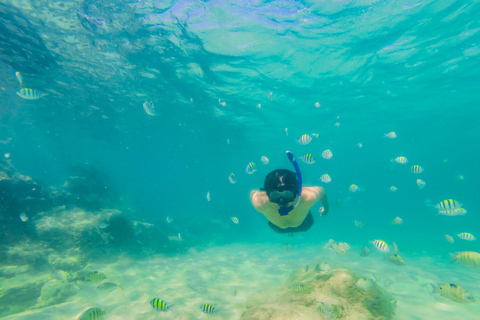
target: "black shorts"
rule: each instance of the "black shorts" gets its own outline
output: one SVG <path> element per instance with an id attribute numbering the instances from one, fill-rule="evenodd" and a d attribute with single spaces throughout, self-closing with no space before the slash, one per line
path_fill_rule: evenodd
<path id="1" fill-rule="evenodd" d="M 310 211 L 300 226 L 296 227 L 291 227 L 283 229 L 273 224 L 269 221 L 268 224 L 275 232 L 280 233 L 287 233 L 304 232 L 310 229 L 314 222 L 314 220 L 312 215 Z"/>

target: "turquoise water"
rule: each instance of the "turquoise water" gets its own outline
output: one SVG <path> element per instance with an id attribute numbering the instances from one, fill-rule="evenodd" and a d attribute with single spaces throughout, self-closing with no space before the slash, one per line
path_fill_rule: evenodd
<path id="1" fill-rule="evenodd" d="M 104 1 L 66 2 L 11 0 L 0 3 L 0 141 L 0 153 L 20 172 L 41 182 L 44 187 L 60 187 L 71 174 L 72 164 L 90 165 L 106 176 L 121 199 L 115 208 L 127 211 L 129 219 L 158 224 L 172 217 L 184 241 L 180 251 L 210 243 L 220 246 L 234 243 L 280 245 L 316 245 L 334 238 L 356 247 L 369 246 L 368 240 L 379 239 L 397 243 L 402 253 L 433 258 L 435 263 L 449 265 L 448 252 L 480 250 L 478 241 L 467 242 L 457 238 L 456 233 L 469 232 L 480 237 L 478 190 L 480 177 L 478 166 L 480 130 L 479 92 L 480 80 L 480 3 L 476 1 Z M 315 223 L 309 231 L 291 238 L 274 233 L 267 225 L 267 220 L 250 206 L 249 191 L 262 187 L 266 173 L 278 168 L 293 169 L 284 152 L 290 149 L 297 157 L 310 152 L 317 160 L 312 166 L 299 161 L 305 186 L 324 186 L 332 209 L 326 218 L 318 215 L 319 203 L 312 208 Z M 457 199 L 468 212 L 463 216 L 440 216 L 430 205 L 446 199 Z M 22 86 L 47 95 L 37 100 L 22 99 L 16 93 Z M 304 147 L 296 142 L 304 134 L 320 134 Z M 154 103 L 155 116 L 148 115 L 142 106 L 146 101 Z M 250 176 L 244 170 L 249 162 L 255 162 L 258 170 Z M 419 174 L 410 173 L 410 165 L 421 165 L 425 171 Z M 400 155 L 409 158 L 406 165 L 390 161 Z M 326 185 L 318 179 L 327 172 L 333 180 Z M 321 158 L 325 148 L 333 151 L 331 160 Z M 444 233 L 455 237 L 454 245 L 444 241 Z M 390 223 L 398 215 L 404 224 L 396 227 Z M 427 185 L 419 191 L 415 179 L 423 179 Z M 350 193 L 350 184 L 360 185 L 362 191 Z M 392 130 L 399 136 L 394 140 L 383 136 Z M 234 172 L 238 182 L 232 185 L 227 177 Z M 363 230 L 354 226 L 354 220 L 364 221 Z M 266 166 L 259 160 L 263 155 L 271 160 Z M 239 225 L 231 224 L 231 216 L 239 217 Z M 20 240 L 1 238 L 7 245 Z M 20 71 L 24 85 L 14 75 Z M 334 205 L 337 200 L 344 204 L 340 209 Z"/>

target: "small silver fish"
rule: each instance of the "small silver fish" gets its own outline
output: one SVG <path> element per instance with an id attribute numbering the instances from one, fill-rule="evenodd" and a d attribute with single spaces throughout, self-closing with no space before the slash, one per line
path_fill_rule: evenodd
<path id="1" fill-rule="evenodd" d="M 20 73 L 21 72 L 16 71 L 18 72 L 15 72 L 16 77 L 19 82 L 22 87 L 23 85 L 23 79 Z"/>
<path id="2" fill-rule="evenodd" d="M 364 227 L 364 223 L 362 221 L 356 220 L 354 222 L 355 226 L 360 227 L 358 228 L 362 228 Z"/>
<path id="3" fill-rule="evenodd" d="M 143 107 L 146 113 L 151 116 L 156 116 L 155 107 L 154 109 L 154 104 L 151 102 L 144 102 L 143 105 Z"/>
<path id="4" fill-rule="evenodd" d="M 401 266 L 405 266 L 405 263 L 403 259 L 397 254 L 389 254 L 386 256 L 386 260 L 395 264 L 396 265 Z"/>
<path id="5" fill-rule="evenodd" d="M 360 256 L 365 257 L 366 257 L 370 254 L 370 250 L 366 247 L 363 247 L 360 252 Z"/>
<path id="6" fill-rule="evenodd" d="M 332 267 L 327 263 L 326 262 L 322 262 L 319 267 L 321 271 L 328 272 L 330 270 L 331 270 Z"/>
<path id="7" fill-rule="evenodd" d="M 77 12 L 78 14 L 84 17 L 84 18 L 98 26 L 105 26 L 106 24 L 105 20 L 94 17 L 90 15 L 85 14 L 78 11 Z"/>
<path id="8" fill-rule="evenodd" d="M 356 282 L 356 286 L 364 290 L 367 290 L 372 287 L 373 283 L 373 280 L 366 278 L 361 278 Z"/>
<path id="9" fill-rule="evenodd" d="M 95 288 L 99 291 L 106 292 L 110 292 L 115 290 L 120 287 L 116 283 L 110 282 L 104 282 L 100 284 Z"/>
<path id="10" fill-rule="evenodd" d="M 389 279 L 385 279 L 384 282 L 384 286 L 387 287 L 391 286 L 393 284 L 393 280 Z"/>

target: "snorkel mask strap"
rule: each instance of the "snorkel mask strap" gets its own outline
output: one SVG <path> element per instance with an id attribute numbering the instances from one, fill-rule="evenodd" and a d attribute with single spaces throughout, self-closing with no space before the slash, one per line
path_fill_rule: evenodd
<path id="1" fill-rule="evenodd" d="M 298 193 L 293 205 L 292 205 L 288 207 L 282 207 L 278 209 L 280 216 L 284 216 L 289 214 L 290 211 L 297 207 L 300 202 L 301 198 L 302 184 L 302 178 L 299 166 L 292 152 L 288 151 L 287 152 L 287 156 L 289 160 L 293 165 L 295 169 L 299 186 Z"/>

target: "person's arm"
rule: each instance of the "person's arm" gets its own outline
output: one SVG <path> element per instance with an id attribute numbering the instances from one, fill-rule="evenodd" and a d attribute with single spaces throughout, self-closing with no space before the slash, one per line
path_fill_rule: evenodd
<path id="1" fill-rule="evenodd" d="M 329 206 L 327 198 L 325 191 L 322 187 L 304 187 L 302 190 L 302 204 L 309 208 L 313 206 L 316 202 L 320 200 L 322 203 L 324 208 L 324 212 L 322 212 L 322 216 L 327 215 L 329 210 Z"/>
<path id="2" fill-rule="evenodd" d="M 324 208 L 324 210 L 321 215 L 324 216 L 326 216 L 328 214 L 329 210 L 329 205 L 327 196 L 325 192 L 322 187 L 322 189 L 321 198 L 319 199 L 322 203 Z"/>
<path id="3" fill-rule="evenodd" d="M 250 196 L 252 204 L 257 211 L 263 213 L 264 209 L 270 205 L 272 204 L 269 200 L 267 195 L 266 192 L 264 192 L 256 190 L 252 190 L 250 194 Z"/>

